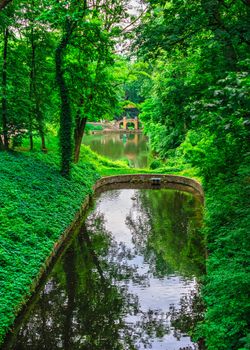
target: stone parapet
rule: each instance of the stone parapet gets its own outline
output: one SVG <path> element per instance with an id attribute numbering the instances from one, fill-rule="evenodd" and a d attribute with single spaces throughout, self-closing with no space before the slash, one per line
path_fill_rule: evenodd
<path id="1" fill-rule="evenodd" d="M 148 188 L 153 189 L 166 188 L 170 188 L 183 191 L 189 192 L 199 197 L 202 202 L 204 201 L 204 192 L 202 187 L 200 183 L 193 179 L 186 177 L 176 175 L 156 174 L 129 174 L 127 175 L 122 175 L 103 177 L 97 181 L 93 188 L 94 191 L 98 191 L 107 190 L 110 188 Z"/>

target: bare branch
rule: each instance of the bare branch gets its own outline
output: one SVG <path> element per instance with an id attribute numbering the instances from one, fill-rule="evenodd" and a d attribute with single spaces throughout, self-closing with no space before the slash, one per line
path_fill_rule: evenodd
<path id="1" fill-rule="evenodd" d="M 122 29 L 122 32 L 126 32 L 127 30 L 128 29 L 141 19 L 142 16 L 147 12 L 148 8 L 147 6 L 136 19 L 135 17 L 135 20 L 130 23 L 126 27 Z"/>

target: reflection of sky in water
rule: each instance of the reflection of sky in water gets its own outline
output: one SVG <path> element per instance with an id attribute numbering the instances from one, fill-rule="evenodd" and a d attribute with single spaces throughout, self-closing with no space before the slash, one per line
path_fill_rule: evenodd
<path id="1" fill-rule="evenodd" d="M 125 262 L 130 266 L 136 266 L 138 275 L 147 275 L 149 281 L 145 284 L 135 283 L 129 279 L 126 284 L 129 292 L 138 296 L 138 298 L 141 312 L 146 312 L 149 310 L 157 310 L 161 313 L 166 313 L 173 304 L 178 308 L 181 297 L 187 294 L 195 288 L 195 278 L 189 279 L 177 275 L 171 275 L 161 278 L 154 278 L 149 270 L 149 264 L 144 259 L 143 255 L 138 255 Z M 127 215 L 132 215 L 135 219 L 140 213 L 135 205 L 140 190 L 129 190 L 114 190 L 103 193 L 96 203 L 96 211 L 104 214 L 106 229 L 111 232 L 113 237 L 118 243 L 123 242 L 127 248 L 134 250 L 134 246 L 132 240 L 132 234 L 126 222 Z M 181 334 L 178 340 L 174 335 L 174 330 L 170 327 L 169 318 L 163 322 L 168 323 L 171 332 L 163 337 L 151 341 L 152 349 L 178 350 L 182 347 L 188 347 L 188 349 L 195 349 L 195 344 L 193 344 L 188 336 Z M 141 315 L 129 315 L 125 318 L 128 323 L 136 324 L 140 319 Z M 138 349 L 145 349 L 143 344 L 137 343 Z"/>
<path id="2" fill-rule="evenodd" d="M 133 203 L 132 202 L 131 197 L 133 197 L 135 193 L 135 190 L 124 190 L 120 191 L 110 191 L 103 193 L 97 204 L 96 210 L 105 213 L 105 226 L 108 231 L 112 232 L 112 236 L 115 237 L 116 241 L 120 241 L 125 243 L 132 247 L 132 237 L 128 229 L 126 222 L 126 217 L 129 213 Z"/>

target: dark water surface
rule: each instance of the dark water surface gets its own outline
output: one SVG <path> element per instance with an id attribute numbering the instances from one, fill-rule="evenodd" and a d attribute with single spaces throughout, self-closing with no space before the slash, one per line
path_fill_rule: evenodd
<path id="1" fill-rule="evenodd" d="M 84 135 L 83 139 L 83 143 L 90 146 L 91 149 L 99 154 L 107 157 L 113 160 L 118 160 L 127 159 L 131 167 L 143 168 L 148 166 L 148 144 L 146 136 L 142 134 L 136 133 L 122 133 L 108 132 L 110 133 L 105 133 L 90 135 Z"/>
<path id="2" fill-rule="evenodd" d="M 168 189 L 154 190 L 143 190 L 125 189 L 105 191 L 96 200 L 95 207 L 89 215 L 87 220 L 52 270 L 39 294 L 22 321 L 17 327 L 6 349 L 49 349 L 73 349 L 96 350 L 143 349 L 166 350 L 199 349 L 186 334 L 200 316 L 199 298 L 197 296 L 197 278 L 203 272 L 204 260 L 204 250 L 199 232 L 202 216 L 201 203 L 191 194 Z"/>

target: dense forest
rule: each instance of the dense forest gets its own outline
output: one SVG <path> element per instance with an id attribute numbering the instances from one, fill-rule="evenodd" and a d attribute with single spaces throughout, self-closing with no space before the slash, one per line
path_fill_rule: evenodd
<path id="1" fill-rule="evenodd" d="M 156 171 L 177 173 L 188 168 L 190 176 L 198 177 L 202 182 L 205 193 L 204 224 L 202 231 L 207 243 L 206 275 L 203 281 L 202 295 L 205 311 L 204 320 L 197 325 L 193 338 L 204 339 L 207 350 L 237 350 L 250 349 L 249 321 L 250 317 L 249 291 L 250 281 L 249 267 L 250 191 L 250 75 L 250 0 L 165 0 L 150 0 L 136 3 L 125 0 L 44 0 L 40 1 L 2 0 L 0 6 L 0 150 L 1 209 L 0 262 L 1 301 L 6 304 L 0 317 L 0 341 L 13 321 L 16 307 L 29 287 L 23 287 L 25 278 L 31 283 L 59 233 L 60 224 L 65 223 L 59 212 L 52 233 L 40 224 L 48 213 L 39 214 L 41 197 L 27 204 L 24 211 L 13 204 L 25 189 L 29 191 L 22 198 L 22 204 L 28 198 L 32 199 L 32 191 L 43 189 L 43 201 L 52 201 L 57 194 L 56 186 L 66 189 L 58 200 L 73 215 L 96 178 L 99 168 L 91 163 L 95 156 L 86 153 L 81 160 L 81 144 L 87 121 L 110 120 L 121 113 L 124 104 L 131 101 L 138 106 L 145 133 L 149 136 L 151 149 L 156 159 L 155 164 Z M 18 290 L 10 294 L 19 271 L 13 263 L 22 265 L 32 251 L 32 245 L 44 252 L 29 266 L 25 265 L 27 277 L 20 277 Z M 39 248 L 39 234 L 32 242 L 22 232 L 35 226 L 49 244 Z M 39 173 L 32 183 L 23 168 Z M 63 196 L 70 194 L 73 203 L 70 209 Z M 17 191 L 11 188 L 13 180 L 21 181 Z M 77 192 L 81 185 L 86 187 L 86 192 L 80 196 Z M 52 135 L 58 135 L 58 145 L 50 142 Z M 56 158 L 50 158 L 50 147 L 56 149 Z M 30 247 L 22 251 L 21 237 Z M 60 173 L 53 170 L 53 162 L 57 162 Z M 42 168 L 41 162 L 48 158 L 47 168 Z M 38 141 L 40 155 L 34 155 Z M 101 159 L 99 165 L 108 165 L 108 161 Z M 56 200 L 52 207 L 56 217 Z M 18 258 L 13 262 L 10 257 L 16 254 Z M 8 229 L 10 225 L 16 228 L 16 232 Z M 9 281 L 9 274 L 13 274 L 13 280 Z M 17 240 L 19 247 L 12 247 Z M 25 150 L 27 156 L 20 154 Z M 42 185 L 44 178 L 48 183 Z"/>

